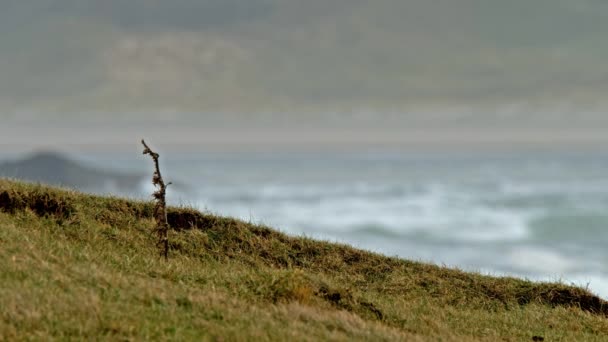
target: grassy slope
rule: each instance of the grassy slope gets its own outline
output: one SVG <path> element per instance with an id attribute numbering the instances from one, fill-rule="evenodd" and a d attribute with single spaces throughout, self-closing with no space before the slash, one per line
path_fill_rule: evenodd
<path id="1" fill-rule="evenodd" d="M 144 339 L 182 340 L 203 338 L 207 340 L 317 340 L 322 339 L 349 340 L 503 340 L 512 341 L 531 340 L 534 335 L 544 336 L 548 340 L 603 340 L 608 333 L 607 304 L 582 289 L 557 284 L 533 283 L 519 279 L 491 277 L 378 255 L 341 245 L 288 236 L 267 228 L 182 208 L 172 208 L 170 213 L 172 252 L 168 262 L 159 259 L 155 246 L 151 204 L 114 198 L 97 197 L 47 187 L 0 180 L 0 336 L 0 340 L 65 338 Z M 201 229 L 183 229 L 193 225 Z"/>

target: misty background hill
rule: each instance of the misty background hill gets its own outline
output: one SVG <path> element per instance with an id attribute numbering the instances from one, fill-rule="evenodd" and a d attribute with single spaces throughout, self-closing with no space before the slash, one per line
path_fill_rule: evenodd
<path id="1" fill-rule="evenodd" d="M 82 117 L 89 113 L 102 113 L 109 118 L 139 118 L 152 112 L 184 119 L 205 116 L 199 113 L 334 112 L 383 112 L 386 117 L 399 113 L 399 120 L 408 119 L 407 112 L 453 113 L 455 120 L 471 115 L 474 122 L 505 117 L 508 122 L 558 120 L 575 115 L 590 126 L 606 121 L 602 112 L 607 108 L 608 74 L 608 2 L 599 0 L 504 0 L 377 0 L 188 0 L 164 1 L 136 0 L 50 0 L 42 1 L 0 0 L 0 112 L 7 118 L 37 118 Z"/>
<path id="2" fill-rule="evenodd" d="M 145 175 L 143 174 L 114 171 L 103 168 L 88 166 L 61 153 L 52 151 L 40 151 L 16 160 L 0 160 L 0 177 L 4 177 L 32 182 L 48 184 L 67 187 L 84 191 L 100 193 L 111 193 L 127 195 L 140 194 Z"/>

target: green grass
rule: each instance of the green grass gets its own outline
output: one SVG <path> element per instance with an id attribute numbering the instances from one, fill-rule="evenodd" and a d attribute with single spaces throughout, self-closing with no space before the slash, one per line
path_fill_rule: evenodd
<path id="1" fill-rule="evenodd" d="M 608 336 L 607 303 L 583 289 L 555 283 L 536 283 L 514 278 L 498 278 L 384 256 L 342 245 L 285 235 L 269 228 L 199 212 L 189 208 L 171 208 L 169 212 L 171 249 L 169 262 L 159 258 L 152 214 L 153 204 L 116 198 L 98 197 L 64 190 L 0 179 L 0 341 L 68 339 L 133 340 L 273 340 L 358 340 L 527 341 L 542 335 L 546 341 L 603 340 Z"/>

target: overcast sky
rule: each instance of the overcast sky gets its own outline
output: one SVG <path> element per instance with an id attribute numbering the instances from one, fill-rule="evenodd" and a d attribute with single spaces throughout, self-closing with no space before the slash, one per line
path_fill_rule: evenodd
<path id="1" fill-rule="evenodd" d="M 603 131 L 608 128 L 608 1 L 598 0 L 380 0 L 372 2 L 348 0 L 253 0 L 249 1 L 183 0 L 169 2 L 70 0 L 0 0 L 0 115 L 2 119 L 0 149 L 80 146 L 117 148 L 148 134 L 163 143 L 232 147 L 355 145 L 459 146 L 601 146 L 605 141 Z"/>

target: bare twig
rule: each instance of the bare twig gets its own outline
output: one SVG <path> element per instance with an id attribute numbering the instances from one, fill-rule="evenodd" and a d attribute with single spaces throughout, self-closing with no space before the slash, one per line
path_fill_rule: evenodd
<path id="1" fill-rule="evenodd" d="M 151 150 L 142 138 L 141 141 L 144 147 L 143 154 L 149 154 L 154 161 L 155 169 L 152 180 L 153 185 L 159 189 L 152 194 L 155 200 L 154 215 L 157 225 L 156 229 L 158 236 L 158 244 L 157 244 L 161 251 L 161 254 L 167 261 L 169 248 L 168 235 L 169 224 L 168 223 L 166 205 L 166 188 L 173 183 L 169 183 L 165 184 L 160 171 L 159 164 L 159 154 Z"/>

